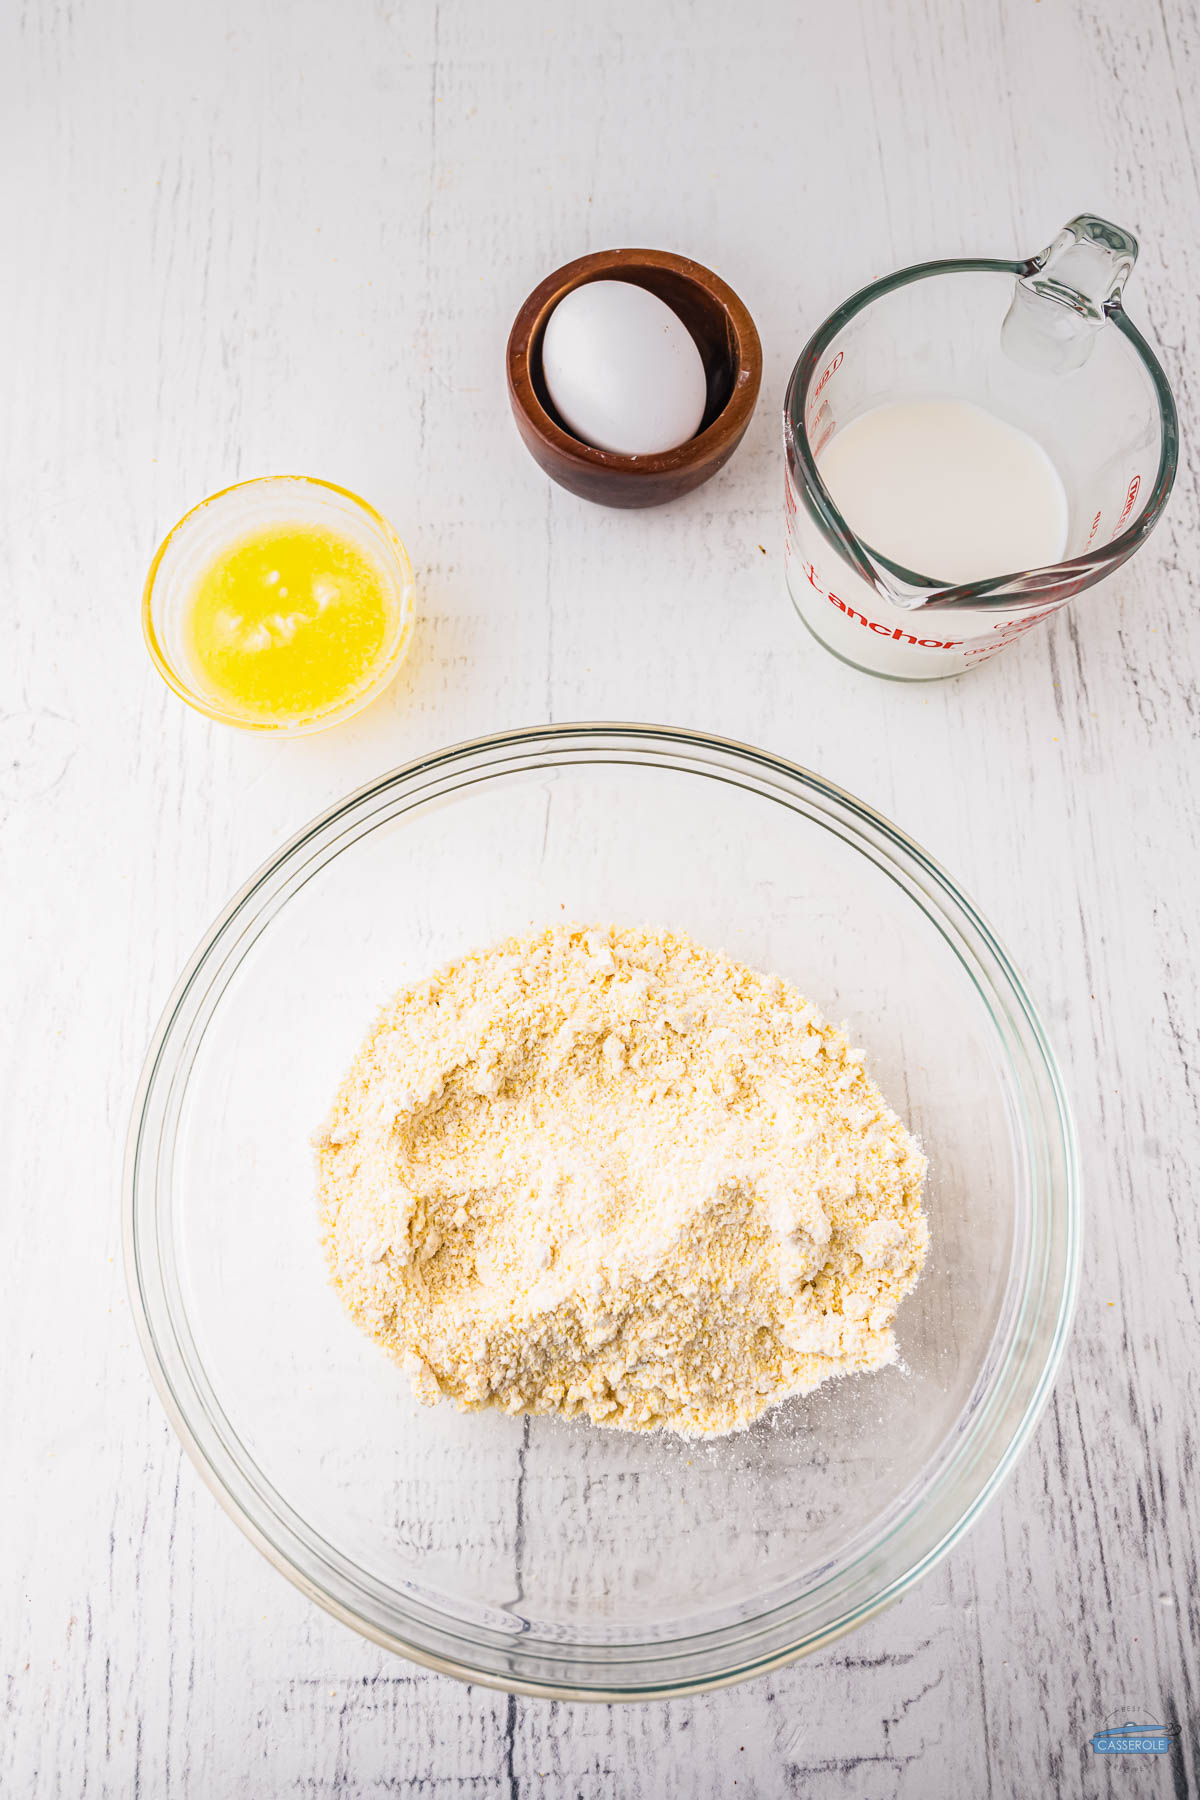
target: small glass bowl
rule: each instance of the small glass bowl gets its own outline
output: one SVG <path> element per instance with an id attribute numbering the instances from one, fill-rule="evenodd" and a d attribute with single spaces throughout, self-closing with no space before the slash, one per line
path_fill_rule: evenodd
<path id="1" fill-rule="evenodd" d="M 361 497 L 332 483 L 304 476 L 273 476 L 248 480 L 214 494 L 189 511 L 163 540 L 151 564 L 143 593 L 143 630 L 150 654 L 164 680 L 181 699 L 208 718 L 243 729 L 296 737 L 323 730 L 358 714 L 389 685 L 407 652 L 413 631 L 415 586 L 413 569 L 404 545 L 387 521 Z M 250 718 L 220 704 L 192 671 L 184 635 L 188 606 L 198 580 L 219 553 L 260 528 L 288 525 L 324 526 L 351 540 L 378 570 L 387 587 L 391 618 L 387 639 L 371 677 L 342 700 L 311 715 L 277 721 Z"/>
<path id="2" fill-rule="evenodd" d="M 1047 1396 L 1072 1315 L 1080 1243 L 1076 1151 L 1061 1079 L 1034 1009 L 996 938 L 946 874 L 890 823 L 821 778 L 762 752 L 689 732 L 637 726 L 560 725 L 507 734 L 431 754 L 364 787 L 309 824 L 235 895 L 184 972 L 155 1036 L 134 1107 L 126 1171 L 125 1244 L 133 1311 L 153 1375 L 175 1427 L 217 1498 L 276 1567 L 338 1618 L 407 1657 L 470 1680 L 548 1696 L 611 1699 L 670 1695 L 739 1680 L 825 1644 L 896 1598 L 958 1540 L 1011 1468 Z M 330 1284 L 319 1241 L 311 1139 L 379 1007 L 395 989 L 472 947 L 555 920 L 670 926 L 793 981 L 861 1044 L 883 1091 L 921 1137 L 929 1156 L 929 1263 L 897 1316 L 898 1363 L 875 1373 L 845 1377 L 780 1407 L 745 1432 L 709 1442 L 417 1405 L 402 1372 L 350 1321 Z"/>

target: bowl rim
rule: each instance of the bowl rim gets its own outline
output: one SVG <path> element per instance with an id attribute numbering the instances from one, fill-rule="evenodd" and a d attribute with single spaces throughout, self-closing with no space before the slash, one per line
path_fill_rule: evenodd
<path id="1" fill-rule="evenodd" d="M 649 724 L 564 722 L 489 734 L 421 756 L 371 780 L 318 814 L 258 868 L 228 902 L 189 959 L 160 1017 L 138 1081 L 126 1145 L 122 1209 L 126 1279 L 139 1340 L 161 1400 L 184 1447 L 217 1500 L 269 1561 L 323 1609 L 376 1643 L 425 1667 L 510 1693 L 607 1702 L 664 1698 L 715 1689 L 767 1672 L 832 1642 L 897 1599 L 950 1550 L 998 1492 L 1042 1413 L 1067 1341 L 1077 1291 L 1081 1248 L 1078 1150 L 1069 1102 L 1044 1028 L 999 939 L 939 864 L 884 816 L 819 775 L 770 752 L 715 735 Z M 535 1672 L 522 1672 L 511 1645 L 490 1665 L 429 1647 L 379 1614 L 363 1570 L 351 1598 L 330 1559 L 306 1544 L 282 1495 L 274 1506 L 225 1442 L 179 1349 L 165 1289 L 149 1256 L 157 1247 L 157 1189 L 144 1161 L 148 1109 L 164 1079 L 171 1093 L 180 1075 L 163 1060 L 199 975 L 220 951 L 210 989 L 223 987 L 230 929 L 261 889 L 265 898 L 303 850 L 372 799 L 457 771 L 464 787 L 496 775 L 543 766 L 529 759 L 540 746 L 546 763 L 618 761 L 716 776 L 722 767 L 772 779 L 817 802 L 825 828 L 837 819 L 856 848 L 893 856 L 893 880 L 908 863 L 946 907 L 959 941 L 949 940 L 966 968 L 965 948 L 988 958 L 1013 1011 L 993 1020 L 999 1030 L 1020 1025 L 1048 1106 L 1054 1179 L 1043 1197 L 1051 1230 L 1034 1280 L 1028 1268 L 1016 1305 L 1022 1321 L 1040 1320 L 1047 1342 L 1013 1362 L 1011 1343 L 991 1384 L 933 1485 L 935 1494 L 969 1476 L 974 1484 L 964 1505 L 955 1494 L 952 1518 L 901 1571 L 828 1622 L 718 1667 L 686 1666 L 686 1660 L 748 1644 L 747 1633 L 792 1626 L 778 1615 L 798 1612 L 797 1597 L 749 1617 L 740 1636 L 732 1625 L 682 1638 L 623 1644 L 627 1670 L 672 1658 L 678 1674 L 591 1680 L 545 1673 L 545 1652 Z M 858 1565 L 904 1529 L 929 1498 L 929 1490 L 894 1519 L 857 1558 Z M 435 1616 L 432 1629 L 474 1651 L 489 1647 L 460 1636 Z M 1017 1422 L 1005 1423 L 1006 1397 L 1019 1386 Z M 622 1664 L 599 1655 L 591 1666 L 621 1676 Z M 420 1627 L 426 1620 L 417 1599 L 402 1622 Z M 574 1643 L 575 1670 L 595 1647 Z M 985 1428 L 998 1432 L 1000 1447 L 980 1441 Z M 232 944 L 256 938 L 247 922 Z"/>
<path id="2" fill-rule="evenodd" d="M 723 279 L 697 261 L 677 253 L 639 247 L 591 252 L 554 269 L 529 293 L 515 316 L 506 347 L 507 382 L 511 404 L 546 449 L 577 470 L 646 477 L 675 475 L 694 469 L 738 442 L 753 416 L 761 385 L 762 353 L 758 331 L 745 303 Z M 738 351 L 732 389 L 724 406 L 703 430 L 671 450 L 642 455 L 631 455 L 600 449 L 569 433 L 548 413 L 538 397 L 531 368 L 531 355 L 553 307 L 570 291 L 606 276 L 628 280 L 644 269 L 668 269 L 698 286 L 722 310 Z"/>

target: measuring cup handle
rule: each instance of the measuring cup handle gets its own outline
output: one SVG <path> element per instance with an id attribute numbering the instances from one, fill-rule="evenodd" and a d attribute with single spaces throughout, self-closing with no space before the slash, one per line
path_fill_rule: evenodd
<path id="1" fill-rule="evenodd" d="M 1137 240 L 1122 228 L 1091 214 L 1081 214 L 1067 223 L 1046 249 L 1029 261 L 1016 284 L 1013 300 L 1001 331 L 1005 351 L 1015 362 L 1050 373 L 1065 373 L 1082 365 L 1091 354 L 1096 334 L 1120 306 L 1123 287 L 1137 260 Z"/>

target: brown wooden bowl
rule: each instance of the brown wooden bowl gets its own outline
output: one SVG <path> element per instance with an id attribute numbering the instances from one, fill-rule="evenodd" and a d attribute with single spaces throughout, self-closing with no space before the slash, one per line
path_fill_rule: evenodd
<path id="1" fill-rule="evenodd" d="M 556 482 L 585 499 L 613 507 L 645 507 L 674 500 L 702 484 L 729 459 L 744 434 L 754 410 L 761 381 L 761 344 L 752 318 L 739 297 L 714 273 L 686 257 L 653 250 L 617 249 L 583 256 L 553 272 L 531 293 L 516 316 L 507 345 L 508 391 L 518 430 L 535 461 Z M 698 344 L 708 382 L 708 401 L 698 434 L 672 450 L 640 457 L 593 448 L 568 431 L 553 409 L 544 383 L 541 355 L 542 338 L 551 311 L 570 290 L 597 279 L 629 281 L 656 294 L 677 314 Z"/>

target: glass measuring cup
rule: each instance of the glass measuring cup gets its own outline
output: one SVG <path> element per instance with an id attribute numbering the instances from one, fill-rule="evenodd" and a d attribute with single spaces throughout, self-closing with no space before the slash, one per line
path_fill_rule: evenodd
<path id="1" fill-rule="evenodd" d="M 1175 476 L 1178 448 L 1177 412 L 1163 369 L 1121 304 L 1122 289 L 1137 257 L 1137 242 L 1126 232 L 1089 214 L 1067 224 L 1047 249 L 1029 260 L 965 259 L 930 262 L 901 270 L 853 294 L 812 335 L 792 373 L 784 406 L 788 585 L 799 615 L 827 649 L 857 668 L 896 679 L 931 679 L 965 672 L 997 653 L 1085 588 L 1107 576 L 1138 549 L 1159 518 Z M 837 432 L 866 411 L 891 401 L 967 400 L 1017 427 L 1042 444 L 1062 479 L 1070 509 L 1065 560 L 956 586 L 892 562 L 862 541 L 836 507 L 819 474 L 818 457 Z"/>

